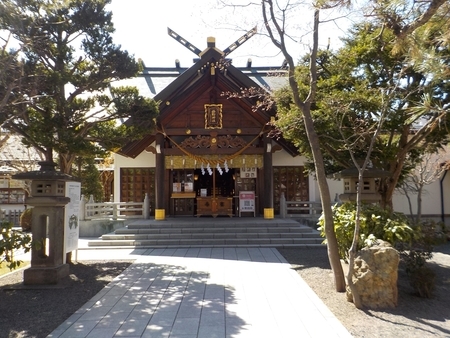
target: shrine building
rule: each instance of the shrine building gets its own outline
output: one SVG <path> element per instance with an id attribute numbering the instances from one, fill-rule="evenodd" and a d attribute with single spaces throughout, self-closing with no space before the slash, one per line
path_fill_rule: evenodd
<path id="1" fill-rule="evenodd" d="M 275 118 L 275 109 L 256 108 L 260 98 L 231 96 L 223 93 L 240 93 L 242 89 L 271 90 L 279 88 L 286 83 L 286 70 L 280 65 L 276 67 L 253 67 L 250 60 L 244 67 L 235 67 L 228 55 L 257 32 L 253 29 L 223 51 L 216 47 L 215 38 L 208 38 L 206 49 L 200 50 L 169 29 L 169 35 L 198 55 L 191 68 L 183 68 L 177 61 L 174 68 L 155 68 L 145 67 L 141 75 L 125 84 L 137 86 L 141 95 L 152 97 L 159 105 L 159 113 L 156 130 L 139 140 L 130 142 L 114 155 L 114 181 L 110 187 L 115 201 L 128 202 L 142 202 L 146 193 L 150 200 L 151 212 L 155 219 L 163 219 L 169 216 L 263 216 L 271 219 L 279 213 L 281 193 L 290 201 L 320 201 L 317 187 L 313 179 L 304 173 L 304 159 L 289 142 L 268 136 L 271 130 L 270 121 Z"/>

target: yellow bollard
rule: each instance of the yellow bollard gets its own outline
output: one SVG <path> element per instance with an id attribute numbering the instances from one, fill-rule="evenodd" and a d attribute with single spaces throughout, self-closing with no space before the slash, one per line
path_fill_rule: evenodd
<path id="1" fill-rule="evenodd" d="M 274 217 L 274 209 L 272 208 L 264 208 L 264 219 L 273 219 Z"/>
<path id="2" fill-rule="evenodd" d="M 165 209 L 155 209 L 155 220 L 165 220 Z"/>

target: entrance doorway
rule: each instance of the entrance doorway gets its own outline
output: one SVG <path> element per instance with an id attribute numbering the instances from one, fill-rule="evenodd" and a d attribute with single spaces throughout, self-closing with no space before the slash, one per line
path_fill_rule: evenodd
<path id="1" fill-rule="evenodd" d="M 205 169 L 205 173 L 203 175 L 201 169 L 194 170 L 194 188 L 196 192 L 197 197 L 217 196 L 224 197 L 231 197 L 235 196 L 235 169 L 229 169 L 227 173 L 223 170 L 222 175 L 214 168 L 211 176 Z"/>
<path id="2" fill-rule="evenodd" d="M 235 207 L 234 205 L 236 170 L 231 168 L 226 173 L 224 169 L 221 174 L 215 169 L 211 169 L 211 175 L 205 168 L 203 171 L 199 169 L 178 169 L 171 171 L 172 178 L 171 195 L 171 208 L 173 215 L 178 216 L 183 215 L 187 216 L 202 215 L 208 215 L 217 216 L 223 214 L 230 216 L 234 214 Z"/>
<path id="3" fill-rule="evenodd" d="M 171 212 L 175 216 L 237 216 L 239 213 L 239 193 L 242 191 L 252 191 L 256 194 L 256 168 L 253 174 L 238 168 L 230 168 L 226 173 L 224 169 L 221 174 L 216 168 L 211 169 L 211 174 L 205 169 L 176 169 L 171 171 L 172 178 L 171 197 Z"/>
<path id="4" fill-rule="evenodd" d="M 235 170 L 231 169 L 227 172 L 224 170 L 211 169 L 210 171 L 206 170 L 195 170 L 195 176 L 196 180 L 194 185 L 196 189 L 197 196 L 194 202 L 196 211 L 195 213 L 198 217 L 203 216 L 211 216 L 215 217 L 220 216 L 227 216 L 232 217 L 235 213 L 234 201 L 235 189 Z"/>

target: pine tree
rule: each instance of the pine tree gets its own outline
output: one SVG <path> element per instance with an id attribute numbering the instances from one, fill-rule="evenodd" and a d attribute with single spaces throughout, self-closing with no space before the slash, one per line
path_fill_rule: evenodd
<path id="1" fill-rule="evenodd" d="M 157 113 L 157 106 L 153 100 L 142 97 L 134 87 L 118 87 L 113 84 L 119 80 L 134 77 L 141 70 L 140 65 L 128 52 L 113 44 L 112 35 L 114 31 L 112 20 L 112 13 L 105 10 L 110 0 L 72 0 L 68 1 L 48 0 L 4 0 L 0 5 L 0 28 L 9 32 L 21 45 L 23 56 L 23 73 L 27 83 L 18 93 L 22 103 L 6 107 L 0 118 L 3 126 L 22 136 L 25 144 L 36 148 L 45 154 L 46 161 L 52 161 L 56 152 L 60 171 L 70 173 L 77 156 L 90 157 L 94 158 L 104 151 L 117 149 L 131 139 L 139 137 L 154 126 L 154 118 Z M 133 124 L 121 125 L 118 121 L 132 117 Z"/>

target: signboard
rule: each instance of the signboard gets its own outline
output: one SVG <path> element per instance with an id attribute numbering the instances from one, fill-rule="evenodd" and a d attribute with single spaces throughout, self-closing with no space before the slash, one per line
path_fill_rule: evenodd
<path id="1" fill-rule="evenodd" d="M 194 183 L 192 182 L 188 182 L 184 183 L 184 191 L 187 192 L 193 192 L 194 190 Z"/>
<path id="2" fill-rule="evenodd" d="M 173 192 L 180 192 L 182 191 L 181 187 L 181 183 L 173 183 Z"/>
<path id="3" fill-rule="evenodd" d="M 64 230 L 65 242 L 65 253 L 67 253 L 78 249 L 79 229 L 79 218 L 81 191 L 81 182 L 66 182 L 65 191 L 65 196 L 70 198 L 70 202 L 65 206 L 64 220 L 65 232 Z"/>
<path id="4" fill-rule="evenodd" d="M 255 217 L 255 192 L 253 191 L 240 191 L 239 194 L 239 216 L 241 216 L 241 212 L 253 212 L 253 213 Z"/>
<path id="5" fill-rule="evenodd" d="M 257 168 L 255 167 L 244 167 L 240 169 L 240 176 L 243 178 L 256 178 L 257 176 Z"/>

